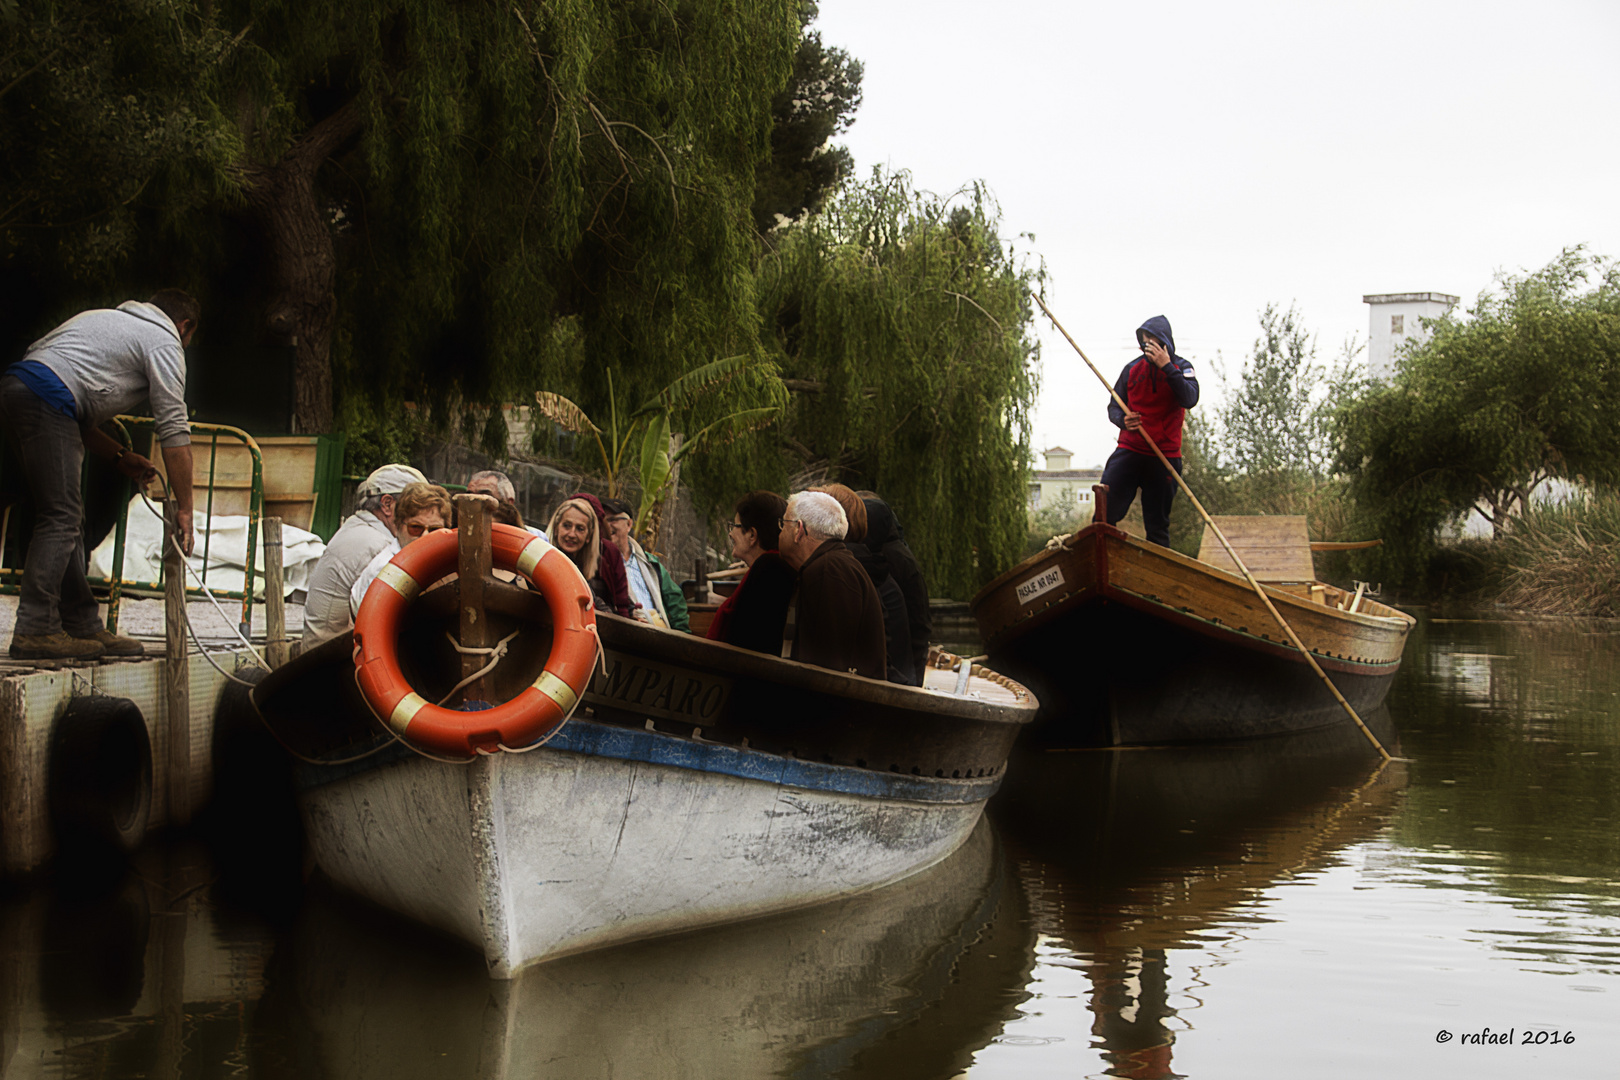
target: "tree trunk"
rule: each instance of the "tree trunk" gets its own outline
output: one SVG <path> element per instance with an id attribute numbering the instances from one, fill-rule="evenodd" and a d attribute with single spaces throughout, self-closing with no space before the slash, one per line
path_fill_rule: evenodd
<path id="1" fill-rule="evenodd" d="M 352 101 L 311 128 L 273 165 L 250 164 L 243 167 L 248 208 L 265 237 L 270 274 L 270 293 L 266 304 L 265 325 L 270 334 L 295 346 L 293 429 L 294 433 L 329 433 L 333 423 L 333 379 L 329 355 L 335 318 L 336 254 L 330 227 L 316 197 L 315 179 L 321 164 L 361 132 L 363 120 L 359 107 Z"/>

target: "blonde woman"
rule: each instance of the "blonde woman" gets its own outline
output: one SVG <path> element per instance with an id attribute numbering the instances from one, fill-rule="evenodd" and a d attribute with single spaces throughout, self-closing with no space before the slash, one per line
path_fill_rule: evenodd
<path id="1" fill-rule="evenodd" d="M 573 561 L 592 589 L 596 610 L 630 616 L 630 606 L 622 559 L 618 560 L 618 590 L 606 579 L 600 509 L 594 496 L 576 495 L 563 502 L 555 511 L 546 530 L 551 542 Z M 618 593 L 623 593 L 623 603 L 615 602 Z"/>

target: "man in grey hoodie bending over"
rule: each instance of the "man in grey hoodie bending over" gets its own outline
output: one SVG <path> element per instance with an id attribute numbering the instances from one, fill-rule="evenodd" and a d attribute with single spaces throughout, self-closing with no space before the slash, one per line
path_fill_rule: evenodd
<path id="1" fill-rule="evenodd" d="M 149 399 L 172 493 L 177 502 L 179 541 L 188 555 L 193 547 L 192 457 L 185 397 L 186 369 L 185 352 L 200 319 L 197 301 L 178 289 L 164 289 L 145 302 L 127 301 L 117 308 L 86 311 L 60 325 L 31 346 L 23 359 L 0 374 L 0 423 L 21 466 L 36 512 L 36 524 L 26 557 L 20 601 L 9 655 L 19 659 L 91 659 L 106 655 L 141 655 L 141 643 L 111 634 L 100 625 L 99 608 L 87 582 L 80 478 L 86 450 L 113 463 L 127 476 L 141 483 L 156 475 L 154 462 L 121 446 L 100 428 L 103 423 Z"/>

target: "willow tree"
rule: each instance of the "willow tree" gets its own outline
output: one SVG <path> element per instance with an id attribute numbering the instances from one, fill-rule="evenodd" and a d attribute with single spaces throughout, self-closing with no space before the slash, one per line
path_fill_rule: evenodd
<path id="1" fill-rule="evenodd" d="M 209 97 L 198 89 L 226 63 L 235 43 L 221 31 L 187 27 L 176 19 L 186 4 L 116 0 L 53 0 L 27 5 L 0 2 L 0 228 L 0 265 L 8 304 L 0 308 L 0 337 L 13 350 L 72 312 L 88 291 L 104 298 L 125 266 L 139 259 L 147 271 L 156 234 L 180 227 L 207 205 L 231 194 L 225 170 L 241 149 Z"/>
<path id="2" fill-rule="evenodd" d="M 262 236 L 274 279 L 265 315 L 269 330 L 297 343 L 299 427 L 330 427 L 333 374 L 374 406 L 409 393 L 442 402 L 456 393 L 485 400 L 543 384 L 591 403 L 606 392 L 605 371 L 618 368 L 622 383 L 648 392 L 700 361 L 754 348 L 750 210 L 755 165 L 768 153 L 771 97 L 786 80 L 800 28 L 792 0 L 637 0 L 608 4 L 582 0 L 378 0 L 362 5 L 223 0 L 205 15 L 243 43 L 218 86 L 248 151 L 236 165 L 245 209 Z M 577 319 L 577 333 L 556 333 L 558 318 Z"/>
<path id="3" fill-rule="evenodd" d="M 295 349 L 295 428 L 356 432 L 408 397 L 432 403 L 526 397 L 538 383 L 594 405 L 606 396 L 606 370 L 616 369 L 620 387 L 639 397 L 712 358 L 759 351 L 753 287 L 755 167 L 769 156 L 773 97 L 788 80 L 802 28 L 795 0 L 621 0 L 370 0 L 362 5 L 248 0 L 59 0 L 28 6 L 0 3 L 0 126 L 9 150 L 0 173 L 0 235 L 12 255 L 33 236 L 71 237 L 71 247 L 34 245 L 24 255 L 44 262 L 96 258 L 101 293 L 178 266 L 215 316 L 243 299 L 230 274 L 252 275 L 258 336 Z"/>
<path id="4" fill-rule="evenodd" d="M 775 245 L 759 270 L 761 310 L 792 400 L 780 437 L 786 456 L 778 482 L 821 476 L 876 491 L 894 506 L 937 594 L 963 595 L 1019 558 L 1024 539 L 1030 440 L 1029 415 L 1038 383 L 1038 352 L 1029 293 L 1045 276 L 999 239 L 999 208 L 979 184 L 946 199 L 914 190 L 907 175 L 874 173 L 871 182 L 847 186 L 821 213 L 772 235 Z"/>
<path id="5" fill-rule="evenodd" d="M 1575 484 L 1620 487 L 1620 347 L 1620 265 L 1575 248 L 1534 273 L 1504 277 L 1463 316 L 1437 319 L 1428 340 L 1407 354 L 1391 382 L 1373 388 L 1343 410 L 1339 421 L 1340 465 L 1351 478 L 1351 495 L 1387 543 L 1367 560 L 1392 582 L 1414 583 L 1425 572 L 1440 529 L 1476 510 L 1498 529 L 1510 528 L 1540 486 L 1552 478 Z"/>

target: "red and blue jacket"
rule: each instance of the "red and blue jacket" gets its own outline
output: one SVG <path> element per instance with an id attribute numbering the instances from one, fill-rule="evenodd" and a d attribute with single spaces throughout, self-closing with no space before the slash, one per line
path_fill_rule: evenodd
<path id="1" fill-rule="evenodd" d="M 1114 388 L 1115 394 L 1143 418 L 1142 429 L 1167 458 L 1180 458 L 1182 429 L 1185 411 L 1198 403 L 1199 390 L 1192 365 L 1176 354 L 1170 324 L 1162 315 L 1147 320 L 1136 332 L 1139 344 L 1147 335 L 1162 342 L 1172 362 L 1161 372 L 1144 353 L 1132 361 L 1122 370 Z M 1120 447 L 1151 457 L 1154 451 L 1141 434 L 1124 428 L 1124 411 L 1112 400 L 1107 410 L 1110 420 L 1122 429 L 1118 441 Z"/>

